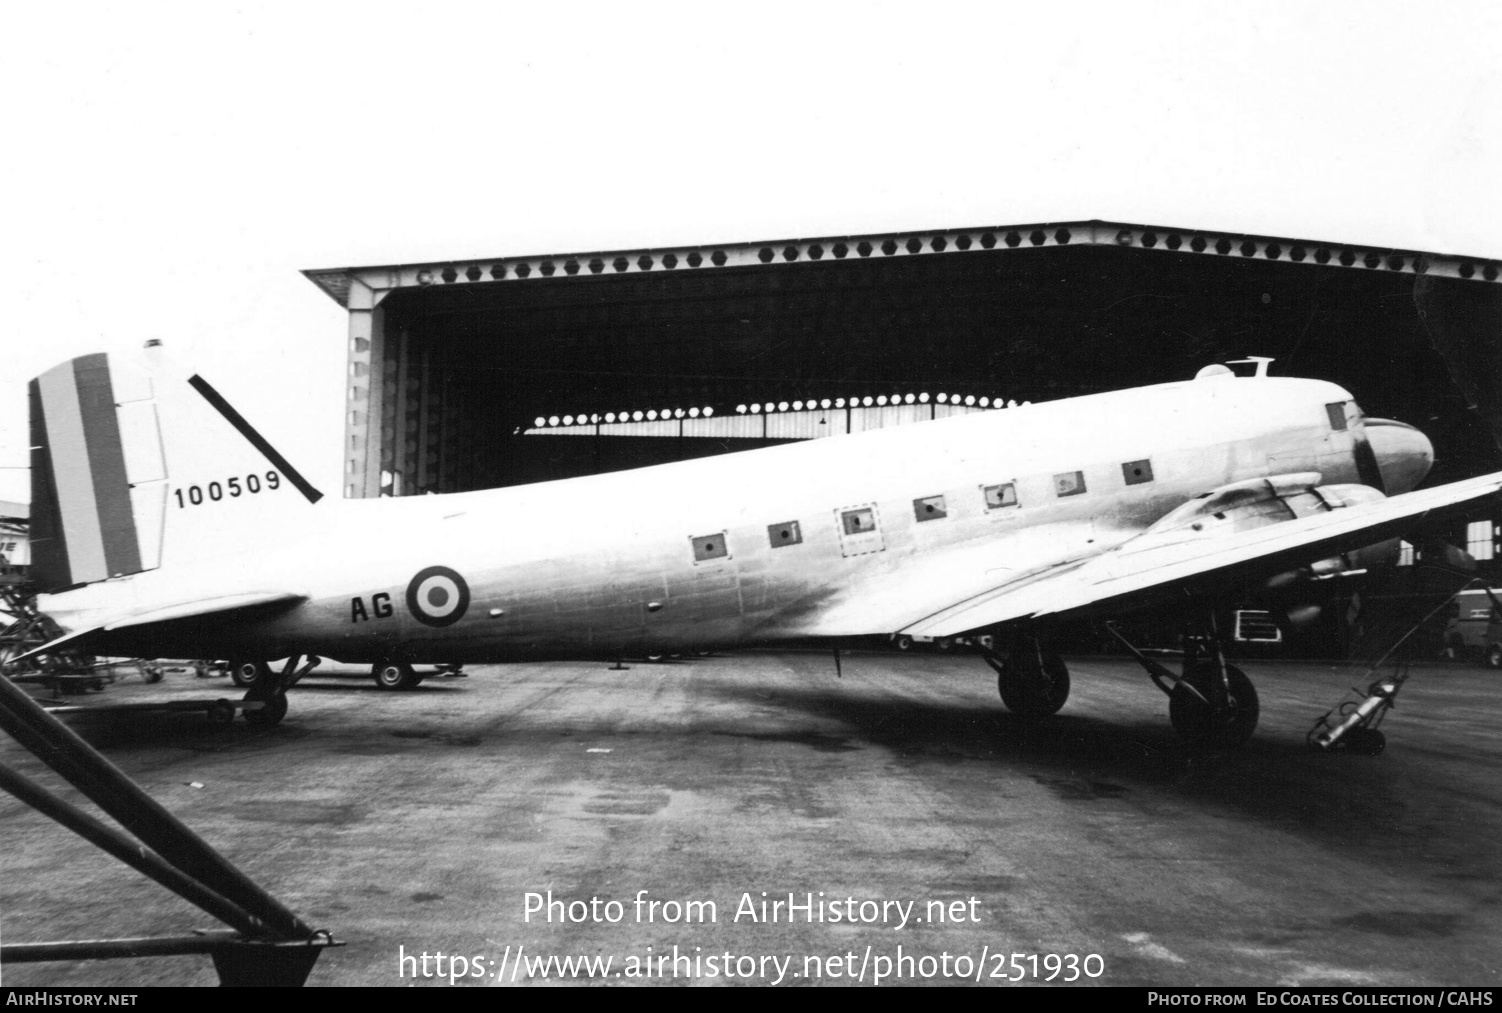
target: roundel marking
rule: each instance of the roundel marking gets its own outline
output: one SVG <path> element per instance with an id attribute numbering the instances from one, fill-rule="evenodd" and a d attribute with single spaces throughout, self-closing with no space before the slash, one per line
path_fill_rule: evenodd
<path id="1" fill-rule="evenodd" d="M 442 566 L 432 566 L 419 571 L 409 582 L 406 593 L 406 601 L 409 612 L 421 623 L 434 627 L 444 627 L 455 623 L 466 613 L 470 600 L 470 591 L 463 577 L 455 570 Z"/>

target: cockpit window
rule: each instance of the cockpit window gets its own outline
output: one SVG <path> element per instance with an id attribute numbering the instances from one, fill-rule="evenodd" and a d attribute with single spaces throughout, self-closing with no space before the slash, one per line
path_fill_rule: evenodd
<path id="1" fill-rule="evenodd" d="M 1347 423 L 1346 402 L 1334 402 L 1326 405 L 1327 412 L 1331 428 L 1335 431 L 1343 431 L 1347 429 Z"/>

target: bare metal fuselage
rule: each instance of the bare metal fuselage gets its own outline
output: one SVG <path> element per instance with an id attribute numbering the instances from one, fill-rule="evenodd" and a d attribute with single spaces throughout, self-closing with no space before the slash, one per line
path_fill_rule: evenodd
<path id="1" fill-rule="evenodd" d="M 1284 378 L 1222 379 L 1140 388 L 627 472 L 474 493 L 334 503 L 310 510 L 300 536 L 276 551 L 227 544 L 221 557 L 117 578 L 43 598 L 41 607 L 68 629 L 85 629 L 127 597 L 135 608 L 267 588 L 291 588 L 307 600 L 226 617 L 205 616 L 101 633 L 95 650 L 128 654 L 278 657 L 301 652 L 350 661 L 476 662 L 543 657 L 592 657 L 894 632 L 951 603 L 1122 543 L 1196 495 L 1229 483 L 1271 475 L 1318 471 L 1325 483 L 1360 482 L 1355 441 L 1363 436 L 1360 417 L 1338 429 L 1327 406 L 1352 401 L 1347 391 L 1326 382 Z M 416 579 L 436 567 L 456 575 L 468 595 L 457 618 L 450 577 L 438 593 Z M 421 614 L 447 609 L 441 625 Z"/>

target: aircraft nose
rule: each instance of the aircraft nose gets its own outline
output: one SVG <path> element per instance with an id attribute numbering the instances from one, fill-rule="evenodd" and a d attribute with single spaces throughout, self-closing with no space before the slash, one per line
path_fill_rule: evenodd
<path id="1" fill-rule="evenodd" d="M 1389 495 L 1410 491 L 1425 478 L 1433 464 L 1434 456 L 1432 443 L 1423 432 L 1412 426 L 1393 420 L 1366 418 L 1365 431 L 1380 468 L 1384 484 Z"/>

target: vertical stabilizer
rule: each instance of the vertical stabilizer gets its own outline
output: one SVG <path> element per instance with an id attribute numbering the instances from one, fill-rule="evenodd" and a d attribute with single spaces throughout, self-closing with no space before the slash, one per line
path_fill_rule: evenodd
<path id="1" fill-rule="evenodd" d="M 117 355 L 95 354 L 72 359 L 32 380 L 29 387 L 32 458 L 32 575 L 41 591 L 47 592 L 156 568 L 245 551 L 289 524 L 306 519 L 308 508 L 322 496 L 211 385 L 174 367 L 157 352 L 141 364 Z"/>

